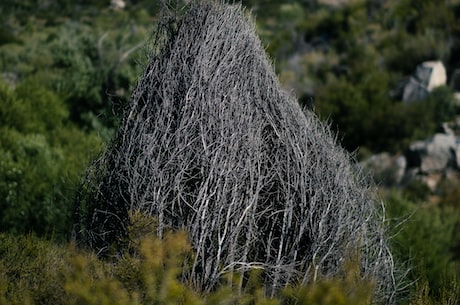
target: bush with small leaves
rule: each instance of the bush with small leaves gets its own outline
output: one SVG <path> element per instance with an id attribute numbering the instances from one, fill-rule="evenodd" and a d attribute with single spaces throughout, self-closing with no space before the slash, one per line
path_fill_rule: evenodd
<path id="1" fill-rule="evenodd" d="M 0 83 L 0 102 L 2 106 L 0 110 L 0 206 L 1 212 L 0 217 L 0 230 L 15 233 L 33 232 L 37 234 L 53 234 L 59 239 L 69 234 L 71 223 L 72 202 L 76 186 L 83 169 L 87 166 L 90 156 L 95 153 L 101 145 L 99 139 L 93 134 L 85 134 L 66 122 L 68 111 L 63 103 L 54 92 L 41 85 L 36 79 L 32 78 L 20 83 L 14 90 L 7 85 Z"/>
<path id="2" fill-rule="evenodd" d="M 387 198 L 387 210 L 394 236 L 391 241 L 394 256 L 397 261 L 407 264 L 407 274 L 404 279 L 411 287 L 410 292 L 412 296 L 422 293 L 424 289 L 430 289 L 429 296 L 435 298 L 441 298 L 444 291 L 451 283 L 459 283 L 460 273 L 458 266 L 459 260 L 454 258 L 453 253 L 457 241 L 456 230 L 459 224 L 460 211 L 449 206 L 439 206 L 424 202 L 417 203 L 393 191 Z"/>
<path id="3" fill-rule="evenodd" d="M 285 305 L 291 304 L 320 305 L 343 305 L 371 304 L 373 281 L 369 280 L 362 281 L 358 271 L 358 261 L 348 262 L 337 277 L 326 279 L 321 279 L 306 286 L 289 286 L 273 297 L 265 297 L 261 272 L 251 271 L 245 290 L 239 290 L 232 286 L 230 280 L 225 281 L 210 293 L 201 293 L 192 289 L 190 285 L 179 280 L 189 265 L 184 265 L 184 261 L 189 261 L 194 255 L 184 231 L 169 232 L 162 240 L 150 234 L 141 234 L 132 249 L 134 253 L 125 253 L 121 259 L 114 261 L 101 260 L 93 253 L 79 251 L 72 245 L 60 245 L 32 236 L 15 237 L 0 233 L 0 305 L 47 304 L 65 305 L 90 304 L 124 305 L 167 304 L 201 305 L 234 304 Z M 149 217 L 136 215 L 135 218 L 150 222 Z"/>
<path id="4" fill-rule="evenodd" d="M 190 268 L 195 254 L 184 231 L 167 233 L 161 240 L 151 230 L 157 227 L 158 221 L 142 212 L 129 213 L 133 226 L 128 227 L 130 241 L 129 250 L 117 259 L 101 259 L 91 252 L 81 251 L 72 244 L 57 244 L 31 235 L 23 236 L 16 236 L 0 233 L 0 305 L 47 304 L 65 305 L 88 304 L 130 305 L 157 304 L 194 304 L 198 305 L 237 304 L 282 305 L 296 304 L 303 305 L 362 305 L 381 304 L 374 299 L 372 291 L 376 282 L 371 278 L 363 279 L 360 270 L 360 259 L 358 252 L 350 253 L 343 266 L 334 277 L 320 278 L 306 285 L 288 285 L 272 297 L 265 296 L 264 282 L 261 270 L 254 270 L 249 273 L 244 290 L 232 285 L 241 279 L 241 276 L 227 277 L 211 292 L 205 293 L 194 290 L 191 284 L 180 281 Z M 415 285 L 409 303 L 416 305 L 456 305 L 460 293 L 458 282 L 453 281 L 445 284 L 437 296 L 433 296 L 429 282 L 421 280 Z"/>

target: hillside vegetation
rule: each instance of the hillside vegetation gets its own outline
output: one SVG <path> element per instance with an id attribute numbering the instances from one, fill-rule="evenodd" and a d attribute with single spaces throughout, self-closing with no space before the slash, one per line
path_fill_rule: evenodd
<path id="1" fill-rule="evenodd" d="M 191 265 L 182 264 L 194 255 L 185 233 L 171 233 L 162 241 L 138 225 L 127 232 L 132 235 L 126 256 L 116 261 L 100 258 L 93 253 L 76 248 L 70 243 L 76 194 L 85 171 L 109 144 L 120 125 L 120 119 L 148 59 L 148 53 L 160 8 L 159 1 L 127 1 L 124 9 L 112 9 L 109 1 L 96 0 L 60 1 L 8 0 L 0 2 L 0 184 L 0 304 L 164 304 L 179 303 L 202 304 L 370 304 L 375 281 L 358 279 L 356 272 L 358 257 L 352 257 L 336 275 L 301 287 L 289 285 L 270 299 L 263 294 L 263 279 L 256 273 L 250 277 L 244 291 L 236 291 L 224 282 L 213 292 L 201 292 L 178 280 Z M 420 103 L 405 104 L 401 102 L 401 86 L 421 61 L 442 60 L 450 76 L 459 65 L 457 54 L 460 50 L 460 2 L 455 0 L 351 0 L 341 6 L 329 6 L 316 1 L 292 1 L 248 0 L 243 2 L 255 17 L 257 32 L 274 64 L 279 78 L 285 88 L 298 96 L 300 104 L 311 108 L 337 132 L 339 140 L 349 152 L 357 151 L 360 158 L 379 151 L 400 152 L 413 140 L 432 134 L 442 122 L 453 118 L 459 113 L 450 87 L 441 87 Z M 396 265 L 403 279 L 397 300 L 402 304 L 458 304 L 460 267 L 460 196 L 457 183 L 444 186 L 438 204 L 430 203 L 422 194 L 423 186 L 413 185 L 409 189 L 384 191 L 380 195 L 385 204 L 391 247 Z M 128 215 L 141 224 L 155 225 L 156 220 L 141 214 Z"/>

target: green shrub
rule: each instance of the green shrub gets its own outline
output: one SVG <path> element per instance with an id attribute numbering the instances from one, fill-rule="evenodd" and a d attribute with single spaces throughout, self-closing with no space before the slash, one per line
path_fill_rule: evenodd
<path id="1" fill-rule="evenodd" d="M 139 26 L 133 25 L 133 21 L 125 12 L 114 12 L 110 14 L 104 14 L 92 20 L 90 24 L 79 22 L 67 22 L 63 24 L 49 37 L 48 41 L 54 61 L 51 68 L 61 76 L 53 86 L 64 96 L 70 108 L 71 119 L 85 129 L 102 131 L 108 140 L 112 135 L 113 129 L 117 123 L 114 113 L 120 111 L 130 94 L 133 86 L 140 71 L 135 59 L 140 57 L 141 46 L 145 43 L 146 31 L 147 26 Z M 98 32 L 93 31 L 92 27 L 101 28 Z"/>
<path id="2" fill-rule="evenodd" d="M 456 108 L 451 90 L 446 87 L 436 88 L 429 96 L 427 100 L 409 104 L 390 100 L 385 93 L 389 80 L 385 73 L 369 71 L 363 74 L 366 82 L 359 78 L 354 80 L 361 85 L 356 85 L 345 77 L 333 78 L 318 91 L 316 109 L 321 116 L 325 118 L 329 117 L 343 141 L 342 143 L 348 150 L 353 151 L 360 147 L 365 147 L 375 152 L 384 151 L 396 152 L 404 150 L 411 141 L 424 138 L 435 132 L 442 122 L 452 119 L 456 114 Z"/>
<path id="3" fill-rule="evenodd" d="M 37 9 L 26 21 L 17 21 L 14 15 L 5 20 L 6 25 L 19 27 L 14 33 L 15 40 L 0 46 L 0 70 L 4 71 L 0 77 L 10 78 L 13 84 L 35 75 L 45 79 L 40 83 L 59 93 L 60 98 L 64 98 L 69 106 L 71 119 L 88 130 L 98 129 L 107 139 L 111 137 L 112 128 L 117 124 L 113 111 L 118 111 L 130 95 L 131 87 L 140 71 L 136 59 L 140 59 L 140 52 L 150 29 L 151 16 L 141 9 L 131 12 L 103 10 L 92 18 L 80 16 L 76 19 L 61 18 L 60 22 L 45 23 L 51 19 L 43 20 L 35 16 L 40 10 L 40 5 L 36 3 Z M 91 12 L 94 3 L 87 3 L 80 8 L 82 13 Z M 59 9 L 60 5 L 47 3 L 47 9 Z M 18 22 L 25 22 L 23 27 L 16 26 Z M 26 11 L 33 6 L 26 5 Z"/>
<path id="4" fill-rule="evenodd" d="M 455 229 L 459 222 L 459 210 L 427 203 L 421 203 L 417 204 L 393 192 L 387 199 L 387 212 L 393 228 L 393 236 L 391 243 L 396 261 L 406 264 L 411 268 L 406 277 L 407 282 L 412 285 L 411 294 L 416 295 L 421 292 L 416 290 L 424 285 L 428 285 L 431 297 L 440 298 L 446 283 L 459 281 L 460 271 L 457 266 L 459 262 L 452 260 L 452 249 L 455 244 Z"/>
<path id="5" fill-rule="evenodd" d="M 457 109 L 456 102 L 452 89 L 446 86 L 440 86 L 442 87 L 435 88 L 430 94 L 428 98 L 428 102 L 433 109 L 433 119 L 439 126 L 442 122 L 446 122 L 454 119 L 457 113 Z"/>
<path id="6" fill-rule="evenodd" d="M 79 177 L 87 165 L 92 155 L 97 152 L 101 145 L 100 140 L 93 134 L 85 134 L 67 122 L 68 112 L 66 107 L 56 94 L 44 87 L 35 79 L 29 79 L 19 84 L 14 90 L 5 85 L 0 84 L 0 152 L 0 208 L 2 212 L 0 216 L 0 230 L 15 233 L 34 232 L 41 235 L 46 234 L 53 234 L 60 238 L 68 234 L 74 193 Z"/>
<path id="7" fill-rule="evenodd" d="M 427 184 L 420 180 L 414 180 L 409 183 L 409 184 L 405 186 L 402 192 L 405 198 L 410 201 L 413 202 L 424 202 L 428 201 L 429 197 L 433 193 L 429 186 Z"/>

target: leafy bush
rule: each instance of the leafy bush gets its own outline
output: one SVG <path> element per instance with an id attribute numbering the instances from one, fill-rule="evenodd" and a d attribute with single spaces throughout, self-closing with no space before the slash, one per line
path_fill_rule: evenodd
<path id="1" fill-rule="evenodd" d="M 49 37 L 54 61 L 52 68 L 62 75 L 55 83 L 55 87 L 65 98 L 70 107 L 71 119 L 87 130 L 98 130 L 106 139 L 110 139 L 112 130 L 117 124 L 115 113 L 119 112 L 131 91 L 131 87 L 139 73 L 137 63 L 129 60 L 140 47 L 144 40 L 138 36 L 144 32 L 133 26 L 129 31 L 114 31 L 108 30 L 100 34 L 94 33 L 89 25 L 79 23 L 69 22 L 62 25 L 55 34 Z"/>
<path id="2" fill-rule="evenodd" d="M 96 17 L 88 18 L 83 15 L 73 19 L 61 17 L 61 21 L 54 24 L 47 24 L 33 16 L 13 33 L 16 39 L 0 45 L 0 69 L 4 72 L 0 76 L 15 84 L 35 74 L 44 79 L 40 83 L 59 93 L 59 98 L 64 99 L 70 107 L 70 118 L 84 128 L 91 131 L 97 129 L 106 140 L 112 136 L 113 129 L 117 124 L 115 113 L 122 108 L 140 71 L 136 58 L 140 59 L 140 51 L 145 42 L 152 18 L 142 8 L 131 12 L 102 10 Z M 13 14 L 4 22 L 14 24 L 18 22 Z M 87 3 L 81 7 L 81 13 L 90 12 L 92 7 L 86 7 Z M 50 9 L 58 7 L 48 3 Z M 71 4 L 77 7 L 81 4 Z"/>
<path id="3" fill-rule="evenodd" d="M 410 182 L 410 183 L 406 185 L 402 191 L 402 193 L 405 199 L 412 202 L 426 202 L 429 200 L 429 196 L 433 193 L 429 186 L 427 184 L 420 180 L 414 180 Z"/>
<path id="4" fill-rule="evenodd" d="M 423 290 L 429 287 L 429 296 L 435 299 L 441 297 L 444 289 L 449 287 L 451 282 L 458 283 L 460 274 L 458 267 L 458 260 L 452 261 L 452 251 L 456 241 L 455 231 L 459 223 L 459 211 L 448 207 L 441 207 L 427 203 L 417 204 L 393 192 L 387 199 L 387 210 L 389 218 L 392 222 L 393 236 L 391 243 L 396 260 L 407 264 L 410 270 L 406 277 L 407 283 L 411 285 L 412 298 L 419 293 L 426 294 Z M 459 293 L 460 291 L 454 289 L 452 293 Z"/>
<path id="5" fill-rule="evenodd" d="M 370 82 L 364 83 L 360 80 L 361 85 L 357 86 L 352 84 L 345 78 L 333 79 L 318 91 L 317 97 L 316 110 L 325 118 L 329 117 L 337 131 L 343 139 L 343 144 L 347 149 L 352 151 L 364 147 L 374 152 L 381 151 L 399 152 L 404 150 L 413 140 L 425 138 L 432 134 L 445 122 L 454 118 L 457 112 L 452 91 L 446 87 L 440 87 L 433 90 L 427 100 L 406 104 L 385 98 L 385 75 L 379 72 L 373 72 L 369 70 L 365 77 Z"/>
<path id="6" fill-rule="evenodd" d="M 31 78 L 19 84 L 15 90 L 4 84 L 0 84 L 0 101 L 1 105 L 0 114 L 0 207 L 2 211 L 0 219 L 0 230 L 16 233 L 33 232 L 40 234 L 55 234 L 60 238 L 68 234 L 72 207 L 72 199 L 79 176 L 87 165 L 91 153 L 96 153 L 101 141 L 94 135 L 87 135 L 66 123 L 68 112 L 65 106 L 55 93 L 40 85 L 35 79 Z"/>
<path id="7" fill-rule="evenodd" d="M 433 121 L 439 126 L 441 123 L 450 121 L 454 119 L 458 111 L 457 103 L 453 94 L 452 89 L 446 86 L 440 86 L 442 87 L 435 88 L 430 94 L 427 101 L 431 106 L 433 110 Z"/>
<path id="8" fill-rule="evenodd" d="M 445 61 L 451 56 L 451 48 L 452 30 L 454 26 L 454 15 L 451 3 L 441 3 L 435 0 L 414 1 L 410 0 L 397 1 L 393 0 L 388 2 L 389 14 L 385 14 L 382 23 L 388 31 L 381 43 L 381 48 L 390 69 L 402 71 L 406 74 L 410 73 L 416 65 L 423 61 L 437 59 Z"/>

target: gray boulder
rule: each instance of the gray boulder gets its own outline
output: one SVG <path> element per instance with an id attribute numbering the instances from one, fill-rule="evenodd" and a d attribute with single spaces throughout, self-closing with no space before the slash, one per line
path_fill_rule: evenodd
<path id="1" fill-rule="evenodd" d="M 460 153 L 456 153 L 457 149 L 456 137 L 451 134 L 435 134 L 433 137 L 426 140 L 414 142 L 410 146 L 406 155 L 409 167 L 418 167 L 421 173 L 426 174 L 443 171 L 450 167 L 457 167 L 457 154 L 460 158 Z"/>
<path id="2" fill-rule="evenodd" d="M 407 164 L 406 158 L 403 156 L 393 156 L 386 152 L 374 155 L 359 164 L 365 169 L 365 170 L 371 174 L 377 184 L 388 186 L 392 186 L 399 185 L 402 181 L 405 175 Z"/>
<path id="3" fill-rule="evenodd" d="M 126 6 L 126 2 L 123 0 L 111 0 L 111 4 L 110 7 L 114 10 L 123 10 Z"/>
<path id="4" fill-rule="evenodd" d="M 427 98 L 429 93 L 425 85 L 424 84 L 413 77 L 411 77 L 406 85 L 405 84 L 403 95 L 403 101 L 407 103 L 426 99 Z"/>
<path id="5" fill-rule="evenodd" d="M 425 99 L 432 90 L 437 87 L 441 86 L 446 85 L 447 78 L 446 73 L 446 69 L 441 61 L 428 61 L 418 65 L 414 74 L 409 80 L 407 84 L 405 85 L 403 93 L 403 102 L 411 102 Z"/>
<path id="6" fill-rule="evenodd" d="M 458 137 L 456 137 L 455 154 L 455 163 L 456 169 L 460 169 L 460 138 Z"/>

